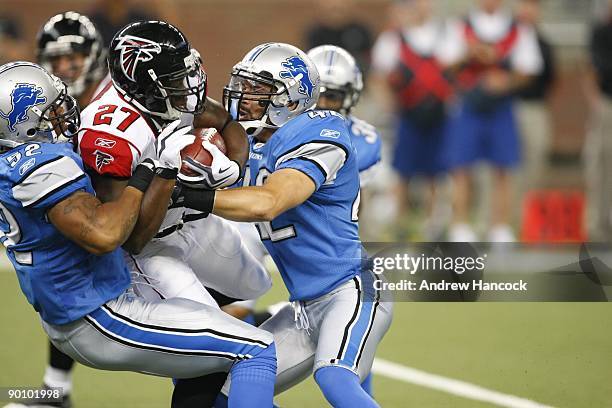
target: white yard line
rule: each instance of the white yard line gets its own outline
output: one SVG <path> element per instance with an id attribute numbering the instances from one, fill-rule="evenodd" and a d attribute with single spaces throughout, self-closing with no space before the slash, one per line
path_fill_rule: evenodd
<path id="1" fill-rule="evenodd" d="M 498 406 L 512 408 L 552 408 L 552 407 L 527 399 L 487 389 L 477 385 L 426 372 L 378 358 L 376 358 L 371 371 L 377 375 L 433 389 L 469 399 L 490 403 Z"/>

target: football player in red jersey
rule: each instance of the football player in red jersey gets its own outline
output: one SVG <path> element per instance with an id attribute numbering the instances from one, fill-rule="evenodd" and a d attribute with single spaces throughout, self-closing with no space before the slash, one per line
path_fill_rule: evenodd
<path id="1" fill-rule="evenodd" d="M 201 187 L 216 189 L 229 186 L 238 181 L 248 153 L 248 144 L 244 128 L 233 120 L 220 104 L 206 96 L 207 82 L 200 55 L 176 27 L 161 21 L 131 23 L 116 34 L 110 45 L 108 63 L 112 83 L 107 86 L 82 113 L 82 124 L 76 147 L 92 173 L 92 182 L 101 200 L 111 200 L 125 188 L 125 180 L 139 162 L 155 154 L 155 140 L 160 131 L 182 126 L 186 133 L 193 127 L 215 128 L 222 134 L 228 155 L 216 155 L 211 165 L 203 167 Z M 210 292 L 220 293 L 224 299 L 249 299 L 262 295 L 272 284 L 263 268 L 242 244 L 238 232 L 220 217 L 208 216 L 207 204 L 194 210 L 184 208 L 175 202 L 168 210 L 178 171 L 157 170 L 158 177 L 149 187 L 156 192 L 143 202 L 139 219 L 131 236 L 123 246 L 134 278 L 136 293 L 149 300 L 179 297 L 218 307 Z M 218 376 L 195 383 L 194 391 L 200 393 L 203 384 L 210 390 L 209 397 L 214 398 L 226 375 L 224 371 Z"/>
<path id="2" fill-rule="evenodd" d="M 155 156 L 155 142 L 160 130 L 188 133 L 191 123 L 199 127 L 213 127 L 222 131 L 230 159 L 224 156 L 208 167 L 203 182 L 210 188 L 220 188 L 231 184 L 238 179 L 248 148 L 243 128 L 231 120 L 221 105 L 206 97 L 206 77 L 199 54 L 192 48 L 179 30 L 167 23 L 154 21 L 129 25 L 117 34 L 111 47 L 110 62 L 112 82 L 108 81 L 101 91 L 82 93 L 81 103 L 86 104 L 90 95 L 97 95 L 82 115 L 83 123 L 77 141 L 77 147 L 88 169 L 98 196 L 102 201 L 111 200 L 123 191 L 126 181 L 137 164 L 146 158 Z M 176 179 L 176 171 L 160 170 L 142 206 L 138 223 L 124 247 L 130 253 L 126 258 L 134 276 L 136 292 L 149 300 L 182 297 L 217 307 L 218 298 L 232 300 L 260 296 L 272 285 L 264 269 L 246 249 L 235 229 L 224 220 L 197 211 L 180 208 L 167 209 Z M 51 66 L 72 83 L 79 84 L 73 91 L 92 90 L 94 82 L 78 80 L 92 65 L 84 52 L 77 56 L 84 49 L 75 47 L 73 53 Z M 52 347 L 50 366 L 45 375 L 45 384 L 70 390 L 72 360 Z M 225 379 L 224 374 L 215 381 L 219 388 Z M 234 273 L 219 273 L 223 268 Z M 85 22 L 83 15 L 76 22 Z M 76 13 L 64 13 L 69 16 L 75 17 Z M 62 19 L 55 16 L 51 21 Z M 216 246 L 215 241 L 224 243 Z"/>

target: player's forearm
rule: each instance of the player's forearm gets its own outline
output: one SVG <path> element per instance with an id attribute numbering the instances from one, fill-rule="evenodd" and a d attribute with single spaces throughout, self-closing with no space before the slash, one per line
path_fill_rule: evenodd
<path id="1" fill-rule="evenodd" d="M 240 169 L 244 169 L 244 166 L 248 158 L 249 146 L 244 128 L 237 122 L 231 121 L 226 126 L 222 134 L 227 150 L 227 157 L 239 163 Z"/>
<path id="2" fill-rule="evenodd" d="M 144 196 L 140 208 L 140 213 L 132 232 L 122 247 L 128 252 L 138 254 L 144 247 L 157 233 L 166 214 L 171 195 L 175 184 L 175 180 L 162 178 L 158 176 L 154 178 Z"/>
<path id="3" fill-rule="evenodd" d="M 250 222 L 271 221 L 284 210 L 281 205 L 279 200 L 273 193 L 262 187 L 245 187 L 216 191 L 213 209 L 212 213 L 227 219 L 237 221 Z"/>
<path id="4" fill-rule="evenodd" d="M 124 244 L 132 232 L 138 220 L 142 201 L 144 196 L 143 192 L 133 187 L 128 186 L 122 193 L 118 200 L 102 204 L 96 215 L 99 226 L 103 234 L 106 234 L 106 240 L 101 240 L 107 244 L 104 252 L 109 252 Z"/>
<path id="5" fill-rule="evenodd" d="M 80 192 L 75 193 L 49 210 L 48 216 L 53 225 L 64 235 L 88 251 L 97 255 L 101 255 L 112 251 L 121 245 L 127 238 L 133 229 L 139 214 L 143 193 L 134 187 L 127 187 L 115 201 L 103 203 L 96 197 L 88 193 Z"/>
<path id="6" fill-rule="evenodd" d="M 228 219 L 237 221 L 264 222 L 271 221 L 284 212 L 304 202 L 315 192 L 316 186 L 312 179 L 300 170 L 288 168 L 276 171 L 268 177 L 263 186 L 245 187 L 216 191 L 212 213 Z"/>

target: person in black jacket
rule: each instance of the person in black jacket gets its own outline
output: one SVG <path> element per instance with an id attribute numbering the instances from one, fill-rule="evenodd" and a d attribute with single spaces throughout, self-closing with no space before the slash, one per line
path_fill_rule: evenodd
<path id="1" fill-rule="evenodd" d="M 516 17 L 521 23 L 532 26 L 535 31 L 543 62 L 542 70 L 518 93 L 519 99 L 516 105 L 522 145 L 523 163 L 519 173 L 519 198 L 528 190 L 541 186 L 551 140 L 551 125 L 548 98 L 555 79 L 555 64 L 553 48 L 549 41 L 538 27 L 541 11 L 541 0 L 520 0 L 516 7 Z"/>

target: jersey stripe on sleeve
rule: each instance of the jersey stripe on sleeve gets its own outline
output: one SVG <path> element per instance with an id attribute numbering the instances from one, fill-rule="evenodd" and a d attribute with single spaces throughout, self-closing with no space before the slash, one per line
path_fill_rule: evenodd
<path id="1" fill-rule="evenodd" d="M 331 183 L 335 180 L 337 173 L 344 164 L 348 156 L 347 150 L 341 145 L 328 142 L 318 141 L 314 141 L 297 146 L 280 156 L 275 163 L 275 168 L 278 168 L 281 164 L 290 160 L 297 159 L 307 160 L 316 164 L 323 174 L 325 179 L 325 184 Z"/>
<path id="2" fill-rule="evenodd" d="M 85 176 L 82 170 L 72 158 L 68 157 L 62 157 L 60 159 L 48 162 L 42 165 L 32 172 L 18 184 L 12 188 L 13 197 L 20 202 L 26 207 L 36 203 L 70 183 Z"/>

